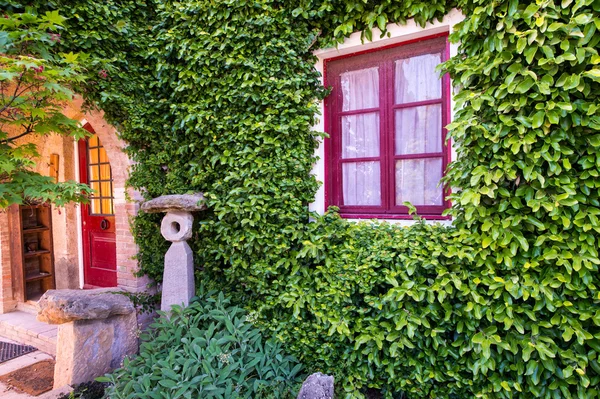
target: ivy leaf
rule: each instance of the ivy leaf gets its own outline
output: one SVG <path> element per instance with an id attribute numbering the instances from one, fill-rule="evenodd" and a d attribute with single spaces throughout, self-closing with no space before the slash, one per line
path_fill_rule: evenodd
<path id="1" fill-rule="evenodd" d="M 515 93 L 522 94 L 527 92 L 533 86 L 535 82 L 532 78 L 528 76 L 523 81 L 518 84 L 515 90 Z"/>
<path id="2" fill-rule="evenodd" d="M 387 20 L 385 16 L 383 15 L 379 15 L 377 18 L 377 24 L 380 31 L 384 32 L 386 29 Z"/>
<path id="3" fill-rule="evenodd" d="M 584 71 L 582 75 L 586 77 L 588 77 L 596 81 L 600 81 L 600 69 L 596 68 L 593 69 L 585 72 Z"/>
<path id="4" fill-rule="evenodd" d="M 537 111 L 539 112 L 535 113 L 532 119 L 532 128 L 536 129 L 537 128 L 541 127 L 544 122 L 545 118 L 545 112 L 543 111 Z"/>

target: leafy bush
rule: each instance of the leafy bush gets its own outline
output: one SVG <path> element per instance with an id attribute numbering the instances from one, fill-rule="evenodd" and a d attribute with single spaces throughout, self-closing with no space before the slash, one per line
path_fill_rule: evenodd
<path id="1" fill-rule="evenodd" d="M 283 354 L 281 344 L 271 339 L 264 341 L 259 330 L 252 325 L 252 317 L 239 307 L 233 305 L 220 293 L 211 292 L 201 295 L 187 308 L 174 307 L 170 318 L 162 317 L 156 321 L 149 333 L 143 334 L 140 354 L 131 360 L 126 359 L 122 368 L 98 380 L 111 383 L 105 394 L 112 399 L 127 398 L 143 399 L 148 398 L 292 398 L 301 379 L 300 371 L 302 367 L 294 358 Z"/>

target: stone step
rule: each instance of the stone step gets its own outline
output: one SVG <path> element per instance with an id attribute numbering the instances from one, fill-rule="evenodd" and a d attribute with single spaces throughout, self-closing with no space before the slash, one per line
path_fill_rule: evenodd
<path id="1" fill-rule="evenodd" d="M 37 315 L 37 302 L 32 301 L 29 301 L 25 302 L 21 302 L 17 303 L 16 308 L 19 311 L 25 312 L 33 315 Z"/>
<path id="2" fill-rule="evenodd" d="M 18 310 L 8 313 L 0 314 L 0 337 L 4 337 L 20 343 L 33 346 L 40 350 L 53 356 L 56 356 L 56 346 L 58 326 L 37 321 L 35 314 Z"/>

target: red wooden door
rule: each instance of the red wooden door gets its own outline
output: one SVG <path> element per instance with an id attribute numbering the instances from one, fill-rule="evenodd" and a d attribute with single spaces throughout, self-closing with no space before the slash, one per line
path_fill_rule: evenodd
<path id="1" fill-rule="evenodd" d="M 94 191 L 89 203 L 81 205 L 82 219 L 82 237 L 84 261 L 84 281 L 86 286 L 113 287 L 117 285 L 116 266 L 116 242 L 112 174 L 106 152 L 98 138 L 96 135 L 79 141 L 79 159 L 80 181 L 89 185 Z M 88 124 L 84 128 L 93 133 L 93 128 Z"/>

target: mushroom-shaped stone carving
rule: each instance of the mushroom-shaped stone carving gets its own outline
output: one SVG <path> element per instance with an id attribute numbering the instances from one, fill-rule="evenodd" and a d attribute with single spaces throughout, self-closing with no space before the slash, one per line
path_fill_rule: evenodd
<path id="1" fill-rule="evenodd" d="M 206 209 L 202 193 L 189 195 L 167 195 L 153 199 L 142 204 L 141 209 L 148 213 L 167 212 L 161 223 L 161 233 L 166 240 L 172 243 L 165 256 L 165 265 L 163 275 L 161 306 L 162 311 L 169 312 L 173 305 L 187 306 L 190 300 L 195 294 L 193 253 L 186 241 L 192 236 L 193 216 L 191 212 L 200 211 Z"/>

